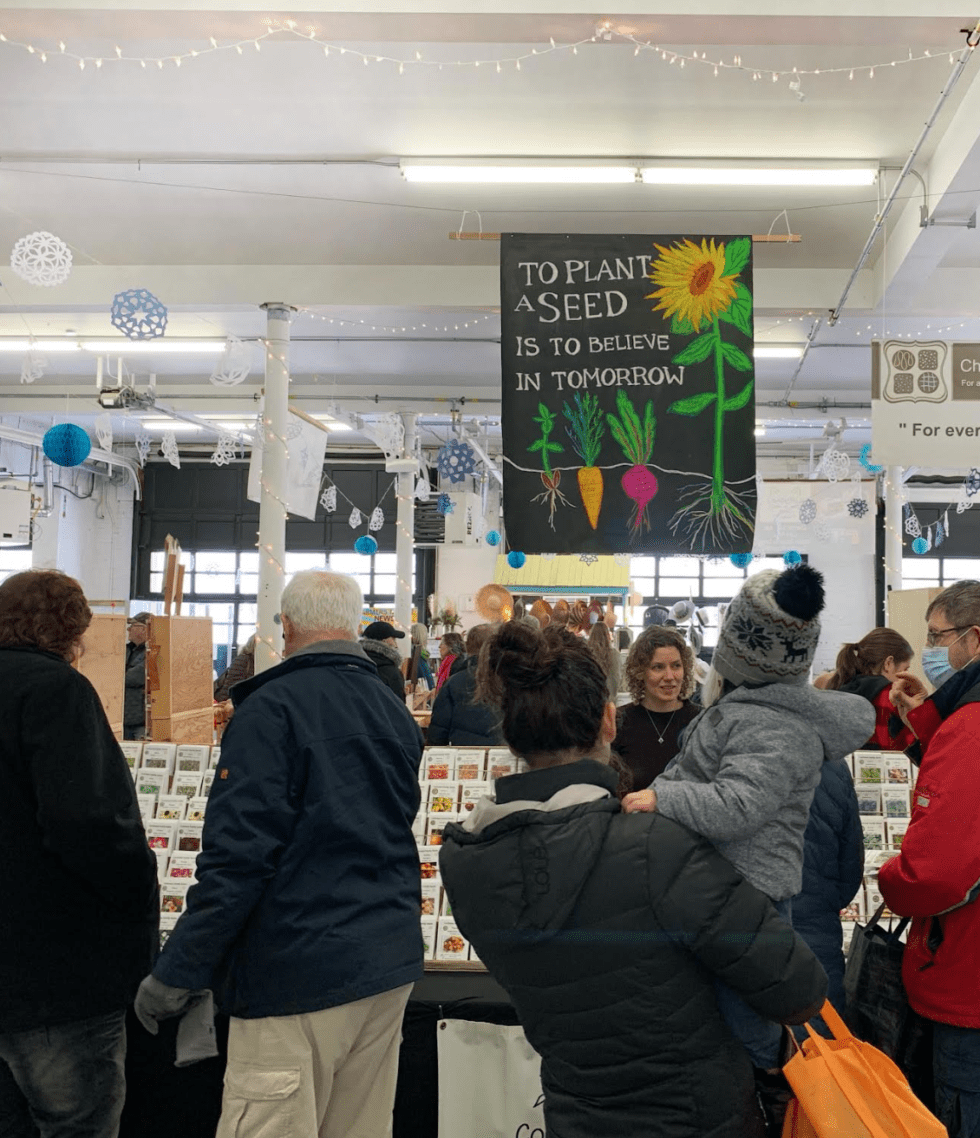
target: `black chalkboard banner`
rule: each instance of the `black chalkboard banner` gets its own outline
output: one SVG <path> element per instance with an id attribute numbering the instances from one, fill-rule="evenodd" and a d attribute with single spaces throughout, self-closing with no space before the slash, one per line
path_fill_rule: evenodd
<path id="1" fill-rule="evenodd" d="M 752 245 L 750 236 L 501 234 L 502 432 L 504 459 L 504 517 L 509 547 L 528 553 L 589 553 L 725 554 L 751 551 L 756 506 L 752 297 Z"/>

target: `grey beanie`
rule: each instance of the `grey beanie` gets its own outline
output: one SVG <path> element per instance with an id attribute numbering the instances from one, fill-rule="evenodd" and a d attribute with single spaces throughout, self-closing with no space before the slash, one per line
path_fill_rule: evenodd
<path id="1" fill-rule="evenodd" d="M 820 573 L 806 565 L 799 565 L 785 571 L 765 570 L 749 578 L 728 608 L 712 658 L 713 667 L 732 684 L 804 683 L 807 678 L 820 634 L 819 614 L 824 604 L 823 580 Z"/>

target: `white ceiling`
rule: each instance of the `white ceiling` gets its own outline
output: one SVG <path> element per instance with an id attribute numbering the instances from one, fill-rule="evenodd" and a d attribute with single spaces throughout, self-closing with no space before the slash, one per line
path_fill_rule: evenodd
<path id="1" fill-rule="evenodd" d="M 168 336 L 220 338 L 230 333 L 254 342 L 254 372 L 241 388 L 218 390 L 208 382 L 208 356 L 122 356 L 131 374 L 157 374 L 159 397 L 198 413 L 248 411 L 261 384 L 263 300 L 296 304 L 291 357 L 294 400 L 314 411 L 335 399 L 357 411 L 405 409 L 444 415 L 449 398 L 467 398 L 466 414 L 499 414 L 497 243 L 449 240 L 450 231 L 762 233 L 792 229 L 801 244 L 755 246 L 757 343 L 802 343 L 821 319 L 806 360 L 758 362 L 758 417 L 772 424 L 764 448 L 791 447 L 819 432 L 823 410 L 786 406 L 798 401 L 867 422 L 871 339 L 884 335 L 980 339 L 980 231 L 962 226 L 980 203 L 980 61 L 971 59 L 928 134 L 914 165 L 926 187 L 909 177 L 835 327 L 824 318 L 837 305 L 897 172 L 885 172 L 872 190 L 663 189 L 649 186 L 535 187 L 438 187 L 406 184 L 397 170 L 398 158 L 448 156 L 847 159 L 900 167 L 921 135 L 964 44 L 962 9 L 940 0 L 922 17 L 911 0 L 848 3 L 758 0 L 749 15 L 733 0 L 626 4 L 618 14 L 595 15 L 573 0 L 541 0 L 534 15 L 468 0 L 447 14 L 435 0 L 324 3 L 317 12 L 152 6 L 117 7 L 115 0 L 51 0 L 43 10 L 17 5 L 0 14 L 0 251 L 31 230 L 49 229 L 72 245 L 76 265 L 66 285 L 33 289 L 0 264 L 0 336 L 116 336 L 107 313 L 114 292 L 137 286 L 152 289 L 171 308 Z M 51 355 L 47 376 L 29 387 L 20 383 L 21 356 L 0 352 L 0 416 L 96 413 L 92 357 Z M 633 41 L 729 64 L 741 56 L 742 70 L 690 59 L 683 69 Z M 800 70 L 800 100 L 787 75 L 753 81 L 751 69 L 789 71 Z M 287 31 L 252 43 L 289 19 L 332 50 Z M 613 38 L 566 47 L 592 37 L 601 18 Z M 934 218 L 951 224 L 919 227 L 923 200 Z M 212 35 L 220 45 L 246 40 L 244 48 L 207 52 Z M 176 68 L 172 56 L 203 51 Z"/>

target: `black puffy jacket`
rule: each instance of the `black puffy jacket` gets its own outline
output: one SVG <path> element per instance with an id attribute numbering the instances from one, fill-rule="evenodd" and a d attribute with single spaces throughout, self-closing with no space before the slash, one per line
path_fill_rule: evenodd
<path id="1" fill-rule="evenodd" d="M 434 701 L 427 739 L 428 745 L 477 746 L 498 746 L 503 744 L 499 711 L 475 701 L 477 657 L 468 656 L 464 670 L 450 676 L 439 691 Z"/>
<path id="2" fill-rule="evenodd" d="M 827 981 L 814 955 L 779 917 L 766 897 L 745 882 L 707 841 L 659 814 L 623 815 L 615 798 L 616 774 L 600 762 L 584 760 L 496 780 L 496 802 L 484 798 L 463 825 L 447 826 L 439 860 L 455 918 L 496 980 L 509 992 L 530 1043 L 540 1053 L 548 1138 L 748 1138 L 760 1133 L 749 1057 L 726 1028 L 716 1004 L 711 980 L 718 975 L 757 1011 L 776 1020 L 796 1018 L 823 998 Z"/>
<path id="3" fill-rule="evenodd" d="M 816 789 L 804 837 L 803 889 L 792 901 L 793 927 L 804 939 L 820 961 L 829 977 L 828 997 L 839 1012 L 844 1010 L 842 932 L 840 910 L 850 903 L 862 881 L 864 858 L 863 837 L 857 799 L 851 775 L 843 759 L 823 764 L 821 780 Z"/>

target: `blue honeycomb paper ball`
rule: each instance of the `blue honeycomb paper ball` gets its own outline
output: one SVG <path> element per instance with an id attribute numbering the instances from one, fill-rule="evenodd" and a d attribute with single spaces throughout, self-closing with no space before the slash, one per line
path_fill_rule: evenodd
<path id="1" fill-rule="evenodd" d="M 929 547 L 926 539 L 920 536 L 915 539 L 912 544 L 913 553 L 914 552 L 919 555 L 923 555 L 927 552 Z"/>
<path id="2" fill-rule="evenodd" d="M 789 550 L 783 554 L 783 560 L 785 565 L 790 566 L 800 564 L 802 560 L 801 554 L 795 550 Z"/>
<path id="3" fill-rule="evenodd" d="M 501 540 L 501 535 L 497 530 L 491 529 L 486 534 L 485 539 L 487 544 L 493 547 L 497 546 Z"/>
<path id="4" fill-rule="evenodd" d="M 86 432 L 75 424 L 67 423 L 51 427 L 43 437 L 42 443 L 44 454 L 55 464 L 64 467 L 78 466 L 85 461 L 91 450 L 91 442 Z"/>
<path id="5" fill-rule="evenodd" d="M 523 567 L 526 561 L 526 556 L 523 552 L 515 551 L 511 551 L 507 557 L 508 565 L 515 569 L 519 569 Z"/>
<path id="6" fill-rule="evenodd" d="M 733 565 L 739 568 L 746 568 L 752 563 L 753 557 L 752 552 L 746 553 L 734 553 L 730 555 L 730 560 Z"/>
<path id="7" fill-rule="evenodd" d="M 372 536 L 364 535 L 356 539 L 354 544 L 354 548 L 357 553 L 367 556 L 373 555 L 378 549 L 378 543 Z"/>

